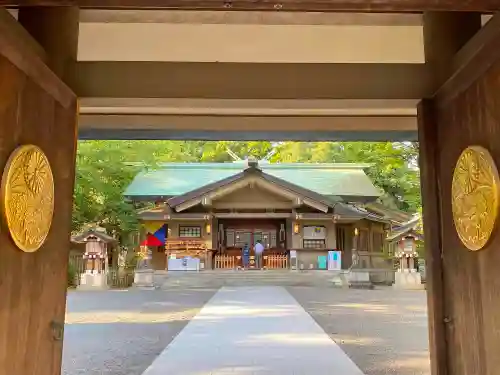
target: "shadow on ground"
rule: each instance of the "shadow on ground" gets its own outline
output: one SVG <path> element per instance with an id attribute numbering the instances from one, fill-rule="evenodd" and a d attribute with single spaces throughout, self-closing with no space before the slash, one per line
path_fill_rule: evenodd
<path id="1" fill-rule="evenodd" d="M 165 291 L 120 291 L 86 292 L 73 291 L 68 293 L 63 358 L 63 375 L 140 375 L 198 312 L 201 308 L 215 293 L 214 289 L 200 289 L 193 290 Z"/>
<path id="2" fill-rule="evenodd" d="M 63 361 L 63 375 L 140 375 L 198 312 L 201 308 L 215 293 L 216 289 L 197 288 L 154 291 L 140 291 L 70 292 L 68 296 Z M 288 290 L 292 295 L 327 333 L 367 375 L 430 375 L 428 347 L 426 296 L 424 291 L 396 291 L 389 288 L 374 290 L 349 290 L 314 287 L 289 287 Z M 264 316 L 286 319 L 291 315 L 287 305 L 277 305 L 264 310 L 243 305 L 238 301 L 229 301 L 224 310 L 205 315 L 205 324 L 224 324 L 224 317 L 252 313 L 255 317 Z M 314 337 L 299 337 L 262 335 L 249 338 L 240 345 L 253 345 L 257 342 L 270 346 L 285 342 L 289 345 L 318 345 Z M 254 368 L 240 368 L 240 373 L 255 372 Z"/>
<path id="3" fill-rule="evenodd" d="M 430 375 L 430 364 L 428 348 L 427 305 L 425 291 L 397 291 L 390 288 L 382 288 L 374 290 L 353 290 L 291 287 L 287 289 L 325 331 L 367 375 Z"/>

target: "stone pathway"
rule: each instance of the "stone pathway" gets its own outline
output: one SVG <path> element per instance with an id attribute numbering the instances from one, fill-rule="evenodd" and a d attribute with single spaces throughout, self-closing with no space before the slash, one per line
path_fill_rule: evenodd
<path id="1" fill-rule="evenodd" d="M 156 359 L 143 375 L 245 375 L 249 374 L 268 375 L 303 375 L 307 374 L 324 375 L 364 375 L 340 348 L 316 323 L 283 287 L 257 287 L 222 288 Z"/>

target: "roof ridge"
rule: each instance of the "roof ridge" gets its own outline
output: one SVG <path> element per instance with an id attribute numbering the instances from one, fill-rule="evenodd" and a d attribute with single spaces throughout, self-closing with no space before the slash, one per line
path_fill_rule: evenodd
<path id="1" fill-rule="evenodd" d="M 380 196 L 380 192 L 362 168 L 364 164 L 344 163 L 331 164 L 323 163 L 260 163 L 259 169 L 271 175 L 325 196 L 335 195 L 353 201 L 365 202 Z M 160 197 L 181 195 L 206 185 L 223 179 L 244 171 L 248 167 L 245 162 L 239 163 L 163 163 L 151 169 L 139 172 L 125 191 L 124 196 L 137 197 L 156 196 Z"/>
<path id="2" fill-rule="evenodd" d="M 362 170 L 371 167 L 373 164 L 365 163 L 259 163 L 259 167 L 266 169 L 287 169 L 299 167 L 305 169 L 337 169 L 358 170 Z M 211 167 L 212 168 L 216 168 L 220 167 L 224 169 L 244 169 L 245 165 L 243 162 L 164 162 L 160 162 L 156 165 L 165 169 L 170 168 L 174 169 L 181 168 L 191 169 Z M 125 164 L 134 165 L 140 165 L 143 163 L 135 163 L 131 162 Z"/>

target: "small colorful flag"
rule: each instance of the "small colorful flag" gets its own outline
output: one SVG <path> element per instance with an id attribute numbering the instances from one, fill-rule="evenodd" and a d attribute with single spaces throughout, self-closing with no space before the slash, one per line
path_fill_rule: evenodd
<path id="1" fill-rule="evenodd" d="M 166 242 L 167 234 L 167 224 L 160 222 L 149 222 L 145 224 L 147 231 L 146 238 L 141 244 L 141 246 L 164 246 Z"/>

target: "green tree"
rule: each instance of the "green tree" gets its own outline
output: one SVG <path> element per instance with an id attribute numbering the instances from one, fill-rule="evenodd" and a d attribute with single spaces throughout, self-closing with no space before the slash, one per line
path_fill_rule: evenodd
<path id="1" fill-rule="evenodd" d="M 264 158 L 273 148 L 272 142 L 266 142 L 252 141 L 248 142 L 226 141 L 220 141 L 218 142 L 207 142 L 202 145 L 202 152 L 199 161 L 208 162 L 229 162 L 234 160 L 227 151 L 228 149 L 240 158 L 243 159 L 250 157 L 254 157 L 258 159 Z"/>
<path id="2" fill-rule="evenodd" d="M 73 230 L 78 231 L 88 225 L 97 225 L 105 228 L 107 233 L 119 239 L 124 244 L 130 233 L 137 230 L 138 225 L 135 206 L 123 200 L 123 192 L 138 172 L 144 168 L 154 168 L 161 162 L 229 162 L 234 160 L 227 151 L 229 149 L 242 159 L 248 157 L 263 158 L 273 151 L 270 162 L 350 163 L 367 163 L 371 165 L 366 171 L 377 186 L 387 192 L 381 199 L 387 206 L 415 212 L 420 206 L 419 171 L 417 166 L 418 144 L 414 143 L 366 142 L 285 142 L 277 143 L 252 141 L 248 142 L 224 141 L 216 142 L 194 141 L 82 141 L 78 143 L 77 164 L 73 209 Z"/>
<path id="3" fill-rule="evenodd" d="M 78 143 L 78 147 L 76 163 L 76 174 L 73 209 L 73 231 L 79 231 L 85 226 L 95 225 L 105 228 L 108 234 L 120 239 L 122 243 L 128 238 L 128 234 L 137 230 L 136 208 L 123 199 L 123 192 L 138 172 L 145 167 L 154 168 L 158 162 L 188 161 L 198 161 L 203 149 L 202 145 L 194 142 L 150 141 L 83 141 Z"/>
<path id="4" fill-rule="evenodd" d="M 414 212 L 421 206 L 420 193 L 420 177 L 418 167 L 418 143 L 366 142 L 325 142 L 307 143 L 285 142 L 278 146 L 280 160 L 286 162 L 342 163 L 366 163 L 372 165 L 367 169 L 367 173 L 377 186 L 381 188 L 385 193 L 381 198 L 382 202 L 390 207 L 401 209 L 407 211 Z"/>

